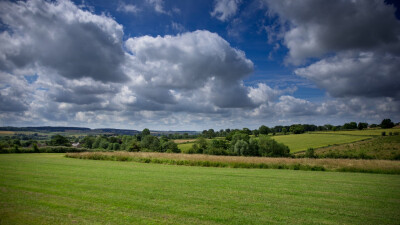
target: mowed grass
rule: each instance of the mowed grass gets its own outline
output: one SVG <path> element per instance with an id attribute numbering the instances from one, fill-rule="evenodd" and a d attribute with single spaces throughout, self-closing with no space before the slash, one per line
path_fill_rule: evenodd
<path id="1" fill-rule="evenodd" d="M 392 128 L 390 129 L 373 129 L 355 130 L 336 131 L 312 132 L 314 133 L 325 134 L 351 135 L 366 136 L 381 136 L 382 134 L 382 132 L 386 132 L 386 135 L 389 135 L 390 132 L 395 133 L 395 132 L 399 132 L 400 134 L 400 128 Z"/>
<path id="2" fill-rule="evenodd" d="M 400 220 L 400 175 L 395 175 L 328 172 L 216 168 L 192 167 L 126 162 L 84 160 L 65 158 L 63 154 L 9 154 L 0 156 L 0 224 L 278 224 L 397 224 Z"/>
<path id="3" fill-rule="evenodd" d="M 290 152 L 293 153 L 307 150 L 309 148 L 318 148 L 327 146 L 331 145 L 349 143 L 357 141 L 366 140 L 372 137 L 367 136 L 347 135 L 341 135 L 325 133 L 305 133 L 303 134 L 294 134 L 288 135 L 272 136 L 276 141 L 282 143 L 286 145 L 290 148 Z"/>

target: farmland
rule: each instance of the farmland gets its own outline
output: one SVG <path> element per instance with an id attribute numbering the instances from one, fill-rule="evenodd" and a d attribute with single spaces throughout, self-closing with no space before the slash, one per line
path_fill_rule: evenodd
<path id="1" fill-rule="evenodd" d="M 319 132 L 317 131 L 312 133 L 321 134 L 328 134 L 347 135 L 368 136 L 381 136 L 382 132 L 385 132 L 387 136 L 390 133 L 400 132 L 400 128 L 393 128 L 389 129 L 373 129 L 355 130 L 351 130 L 333 131 L 329 131 Z"/>
<path id="2" fill-rule="evenodd" d="M 371 138 L 370 136 L 362 135 L 364 136 L 352 135 L 344 135 L 325 133 L 306 133 L 304 134 L 272 136 L 277 141 L 283 143 L 290 148 L 291 153 L 294 153 L 307 150 L 309 148 L 317 148 L 337 144 L 349 143 L 352 142 L 359 141 Z"/>
<path id="3" fill-rule="evenodd" d="M 134 224 L 263 224 L 278 223 L 301 224 L 331 223 L 338 224 L 396 224 L 400 219 L 400 195 L 398 191 L 400 187 L 400 175 L 394 175 L 281 170 L 268 170 L 192 167 L 126 162 L 83 160 L 65 158 L 63 154 L 9 154 L 0 156 L 0 224 Z"/>
<path id="4" fill-rule="evenodd" d="M 315 150 L 315 157 L 322 158 L 352 158 L 375 159 L 379 159 L 400 160 L 400 135 L 394 136 L 377 137 L 370 139 L 358 142 L 339 145 L 330 146 L 321 148 Z M 301 155 L 305 153 L 299 153 L 296 155 Z"/>
<path id="5" fill-rule="evenodd" d="M 286 145 L 290 148 L 290 152 L 293 153 L 301 152 L 306 150 L 309 148 L 318 148 L 336 145 L 351 143 L 369 139 L 377 137 L 382 135 L 382 131 L 386 133 L 386 135 L 398 133 L 400 132 L 400 128 L 394 128 L 392 129 L 378 129 L 356 130 L 334 131 L 323 131 L 325 132 L 318 131 L 301 134 L 294 134 L 270 136 L 278 142 L 282 143 Z M 186 141 L 181 141 L 177 142 L 180 150 L 184 152 L 188 150 L 193 144 L 194 139 Z"/>

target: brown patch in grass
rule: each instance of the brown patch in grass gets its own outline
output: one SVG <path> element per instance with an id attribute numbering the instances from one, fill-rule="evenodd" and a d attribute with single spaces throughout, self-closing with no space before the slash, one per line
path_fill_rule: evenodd
<path id="1" fill-rule="evenodd" d="M 202 164 L 185 164 L 184 162 L 208 162 L 212 163 L 204 166 L 230 167 L 259 168 L 275 168 L 290 169 L 296 169 L 313 170 L 313 168 L 324 168 L 321 170 L 338 171 L 367 172 L 386 173 L 400 173 L 400 161 L 380 160 L 368 160 L 346 159 L 321 159 L 299 158 L 278 158 L 256 157 L 222 156 L 195 154 L 183 154 L 165 153 L 143 152 L 85 152 L 83 153 L 68 153 L 67 157 L 87 159 L 93 159 L 95 155 L 99 159 L 105 159 L 123 161 L 142 161 L 134 159 L 149 159 L 148 162 L 152 162 L 169 164 L 188 165 L 204 165 Z M 266 165 L 265 167 L 259 165 Z M 106 156 L 103 158 L 100 156 Z"/>
<path id="2" fill-rule="evenodd" d="M 12 135 L 16 132 L 13 131 L 0 131 L 0 135 Z"/>
<path id="3" fill-rule="evenodd" d="M 174 142 L 178 144 L 185 143 L 191 143 L 196 141 L 196 139 L 180 139 L 176 140 L 173 140 Z"/>

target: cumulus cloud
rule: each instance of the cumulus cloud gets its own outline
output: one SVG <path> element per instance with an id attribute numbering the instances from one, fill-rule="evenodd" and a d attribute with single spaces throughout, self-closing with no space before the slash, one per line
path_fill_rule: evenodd
<path id="1" fill-rule="evenodd" d="M 227 41 L 226 41 L 217 34 L 206 31 L 199 30 L 199 31 L 185 33 L 174 36 L 155 37 L 147 36 L 131 38 L 126 41 L 126 47 L 130 53 L 130 66 L 127 70 L 133 81 L 139 81 L 139 85 L 136 85 L 135 90 L 140 94 L 157 102 L 174 104 L 174 98 L 169 90 L 179 90 L 188 94 L 193 95 L 195 91 L 207 86 L 209 90 L 212 94 L 206 99 L 210 99 L 219 107 L 226 108 L 248 106 L 252 104 L 247 96 L 247 90 L 241 83 L 242 79 L 249 75 L 253 70 L 253 63 L 245 57 L 244 52 L 231 47 Z M 158 87 L 156 89 L 148 87 Z"/>
<path id="2" fill-rule="evenodd" d="M 277 14 L 281 20 L 287 22 L 288 28 L 282 29 L 284 42 L 289 50 L 289 61 L 296 64 L 302 62 L 306 59 L 312 57 L 320 57 L 328 53 L 345 50 L 375 51 L 392 52 L 398 54 L 400 53 L 400 25 L 394 14 L 396 9 L 393 6 L 387 5 L 382 1 L 364 1 L 360 0 L 352 1 L 321 1 L 317 0 L 295 1 L 273 1 L 267 0 L 268 6 L 271 14 Z"/>
<path id="3" fill-rule="evenodd" d="M 239 5 L 240 5 L 241 1 L 242 0 L 215 0 L 214 4 L 214 8 L 213 10 L 210 14 L 211 16 L 216 18 L 221 21 L 226 21 L 232 17 L 237 13 Z"/>
<path id="4" fill-rule="evenodd" d="M 304 67 L 295 69 L 295 74 L 309 79 L 319 87 L 327 91 L 331 96 L 340 98 L 351 97 L 383 98 L 388 97 L 400 99 L 400 82 L 398 78 L 400 74 L 399 62 L 400 58 L 400 23 L 395 16 L 395 9 L 392 5 L 388 5 L 383 1 L 320 1 L 316 0 L 296 1 L 267 1 L 270 13 L 279 17 L 281 29 L 267 29 L 272 32 L 280 30 L 276 36 L 282 38 L 284 44 L 289 50 L 287 62 L 297 65 L 306 63 L 308 59 L 313 59 L 313 63 Z"/>
<path id="5" fill-rule="evenodd" d="M 0 72 L 0 112 L 11 113 L 15 113 L 22 112 L 28 109 L 30 100 L 29 97 L 29 93 L 26 88 L 23 88 L 23 86 L 28 86 L 28 83 L 24 80 L 20 78 L 13 76 L 13 75 Z M 32 89 L 28 87 L 28 91 L 32 91 Z"/>
<path id="6" fill-rule="evenodd" d="M 0 35 L 0 69 L 11 71 L 17 68 L 36 66 L 42 66 L 53 70 L 53 73 L 72 79 L 87 77 L 107 82 L 119 82 L 126 81 L 127 77 L 122 71 L 120 67 L 124 60 L 124 53 L 121 46 L 123 33 L 122 26 L 109 17 L 103 15 L 99 16 L 80 9 L 70 1 L 62 1 L 54 3 L 44 1 L 35 0 L 24 2 L 20 1 L 15 3 L 4 1 L 0 2 L 0 18 L 6 29 Z"/>
<path id="7" fill-rule="evenodd" d="M 123 27 L 110 16 L 94 14 L 94 11 L 86 11 L 69 1 L 52 2 L 33 0 L 25 2 L 0 2 L 0 18 L 3 28 L 0 32 L 0 123 L 6 125 L 69 125 L 97 127 L 114 127 L 138 129 L 146 127 L 162 129 L 196 129 L 249 126 L 257 127 L 264 122 L 274 124 L 284 120 L 298 122 L 292 118 L 322 118 L 328 115 L 332 117 L 349 118 L 354 115 L 377 119 L 377 115 L 393 115 L 400 110 L 398 82 L 393 80 L 400 68 L 395 63 L 398 59 L 394 42 L 390 42 L 391 32 L 387 31 L 388 38 L 380 44 L 347 49 L 329 47 L 325 53 L 305 55 L 298 58 L 322 57 L 311 64 L 295 70 L 296 74 L 312 81 L 319 87 L 327 90 L 331 96 L 320 102 L 313 102 L 291 96 L 296 89 L 280 89 L 271 87 L 269 83 L 259 83 L 254 86 L 248 86 L 243 82 L 254 70 L 253 62 L 249 60 L 244 52 L 234 47 L 219 35 L 205 30 L 199 30 L 176 35 L 131 37 L 123 40 L 124 34 Z M 234 11 L 214 10 L 216 18 L 225 20 L 234 16 L 241 1 L 225 1 L 226 5 L 235 4 Z M 164 9 L 163 1 L 148 0 L 149 4 L 159 13 L 169 13 Z M 119 10 L 132 13 L 137 8 L 121 3 Z M 172 23 L 171 28 L 183 31 L 179 24 Z M 328 57 L 320 56 L 332 51 L 338 51 Z M 389 45 L 392 50 L 385 52 Z"/>
<path id="8" fill-rule="evenodd" d="M 387 54 L 388 55 L 375 54 L 371 52 L 361 53 L 355 53 L 339 54 L 332 57 L 325 58 L 304 68 L 295 69 L 296 74 L 307 78 L 316 83 L 317 86 L 326 90 L 334 97 L 358 96 L 373 97 L 400 97 L 400 57 Z"/>

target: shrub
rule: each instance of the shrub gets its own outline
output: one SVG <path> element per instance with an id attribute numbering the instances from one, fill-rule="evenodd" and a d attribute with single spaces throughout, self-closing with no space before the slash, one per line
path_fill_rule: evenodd
<path id="1" fill-rule="evenodd" d="M 159 139 L 157 137 L 150 135 L 146 135 L 148 136 L 143 137 L 141 142 L 141 146 L 142 148 L 146 148 L 153 151 L 161 151 L 161 148 Z"/>
<path id="2" fill-rule="evenodd" d="M 392 132 L 389 132 L 389 136 L 392 136 Z"/>
<path id="3" fill-rule="evenodd" d="M 311 158 L 315 158 L 316 156 L 315 157 L 315 152 L 313 148 L 308 148 L 305 154 L 306 157 Z"/>
<path id="4" fill-rule="evenodd" d="M 13 149 L 14 153 L 20 153 L 20 151 L 18 145 L 15 144 Z"/>
<path id="5" fill-rule="evenodd" d="M 239 140 L 235 143 L 234 148 L 234 153 L 237 155 L 251 155 L 248 153 L 250 153 L 249 149 L 249 145 L 246 141 L 242 140 Z"/>
<path id="6" fill-rule="evenodd" d="M 164 152 L 173 153 L 179 153 L 181 152 L 176 143 L 172 141 L 168 141 L 163 143 L 162 144 L 162 149 Z"/>
<path id="7" fill-rule="evenodd" d="M 259 150 L 259 155 L 264 156 L 276 157 L 283 156 L 289 156 L 290 151 L 288 147 L 285 145 L 281 143 L 276 142 L 275 140 L 270 138 L 266 136 L 263 136 L 259 138 L 259 145 L 258 152 Z"/>
<path id="8" fill-rule="evenodd" d="M 382 136 L 386 136 L 386 132 L 384 130 L 381 134 Z"/>
<path id="9" fill-rule="evenodd" d="M 41 152 L 40 151 L 36 143 L 35 142 L 32 146 L 33 148 L 33 152 L 37 153 Z"/>
<path id="10" fill-rule="evenodd" d="M 131 152 L 137 152 L 141 151 L 141 147 L 139 142 L 135 140 L 132 140 L 130 145 L 129 146 L 127 150 Z"/>
<path id="11" fill-rule="evenodd" d="M 55 146 L 69 146 L 67 147 L 71 146 L 71 145 L 68 139 L 65 137 L 61 135 L 56 135 L 52 136 L 50 141 L 50 145 Z"/>

